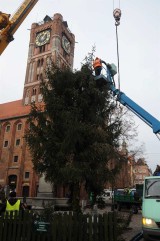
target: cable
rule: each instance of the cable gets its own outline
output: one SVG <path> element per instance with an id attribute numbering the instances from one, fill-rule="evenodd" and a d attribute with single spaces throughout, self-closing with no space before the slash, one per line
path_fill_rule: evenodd
<path id="1" fill-rule="evenodd" d="M 116 38 L 117 50 L 117 54 L 118 68 L 118 88 L 120 91 L 120 75 L 119 60 L 119 48 L 118 41 L 119 43 L 118 38 L 118 32 L 117 28 L 120 24 L 121 12 L 120 8 L 116 8 L 115 10 L 114 8 L 113 15 L 115 19 L 116 33 Z M 119 1 L 119 5 L 120 7 L 120 3 Z"/>
<path id="2" fill-rule="evenodd" d="M 156 135 L 160 142 L 160 134 L 158 132 Z"/>
<path id="3" fill-rule="evenodd" d="M 116 27 L 116 35 L 117 49 L 117 55 L 118 69 L 118 88 L 120 91 L 120 74 L 119 61 L 119 48 L 118 41 L 118 37 L 117 24 Z"/>
<path id="4" fill-rule="evenodd" d="M 113 11 L 114 9 L 114 0 L 113 1 Z M 120 0 L 119 1 L 119 9 L 120 7 Z"/>

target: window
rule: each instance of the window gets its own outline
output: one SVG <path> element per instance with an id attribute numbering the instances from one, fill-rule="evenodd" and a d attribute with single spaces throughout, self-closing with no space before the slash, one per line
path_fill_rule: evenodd
<path id="1" fill-rule="evenodd" d="M 31 98 L 31 103 L 36 101 L 36 96 L 34 94 Z"/>
<path id="2" fill-rule="evenodd" d="M 18 123 L 20 124 L 17 124 L 17 130 L 21 130 L 22 128 L 22 123 Z"/>
<path id="3" fill-rule="evenodd" d="M 43 90 L 41 86 L 39 89 L 39 94 L 42 94 L 42 90 Z"/>
<path id="4" fill-rule="evenodd" d="M 41 59 L 41 66 L 43 66 L 44 61 L 45 60 Z"/>
<path id="5" fill-rule="evenodd" d="M 14 157 L 13 161 L 16 162 L 18 162 L 18 156 L 17 155 L 15 156 Z"/>
<path id="6" fill-rule="evenodd" d="M 44 61 L 43 58 L 41 59 L 39 59 L 37 63 L 37 67 L 43 66 Z"/>
<path id="7" fill-rule="evenodd" d="M 151 198 L 155 197 L 156 198 L 158 194 L 159 196 L 160 192 L 160 181 L 157 177 L 157 179 L 155 178 L 153 179 L 146 179 L 145 184 L 145 198 Z"/>
<path id="8" fill-rule="evenodd" d="M 44 99 L 43 98 L 42 94 L 39 94 L 38 97 L 38 102 L 40 102 Z"/>
<path id="9" fill-rule="evenodd" d="M 29 174 L 29 172 L 25 172 L 25 179 L 28 179 L 29 177 L 30 172 Z"/>
<path id="10" fill-rule="evenodd" d="M 39 58 L 37 65 L 38 68 L 40 65 L 40 60 Z"/>
<path id="11" fill-rule="evenodd" d="M 7 125 L 6 128 L 6 132 L 9 132 L 10 130 L 10 125 Z"/>
<path id="12" fill-rule="evenodd" d="M 47 57 L 46 63 L 47 61 L 47 66 L 51 66 L 52 61 L 51 58 L 52 57 Z"/>
<path id="13" fill-rule="evenodd" d="M 29 186 L 23 186 L 22 192 L 22 196 L 25 197 L 29 197 Z"/>
<path id="14" fill-rule="evenodd" d="M 43 80 L 43 76 L 44 75 L 40 74 L 40 78 L 38 78 L 42 81 Z"/>
<path id="15" fill-rule="evenodd" d="M 7 147 L 8 146 L 8 142 L 7 139 L 4 143 L 4 147 Z"/>
<path id="16" fill-rule="evenodd" d="M 16 146 L 19 146 L 20 144 L 20 139 L 17 139 L 16 142 Z"/>
<path id="17" fill-rule="evenodd" d="M 30 92 L 29 88 L 26 92 L 26 97 L 29 97 L 30 96 Z"/>
<path id="18" fill-rule="evenodd" d="M 34 89 L 33 87 L 32 94 L 32 95 L 36 95 L 36 91 L 37 92 L 35 87 Z"/>
<path id="19" fill-rule="evenodd" d="M 45 52 L 45 45 L 43 45 L 39 47 L 39 53 Z"/>

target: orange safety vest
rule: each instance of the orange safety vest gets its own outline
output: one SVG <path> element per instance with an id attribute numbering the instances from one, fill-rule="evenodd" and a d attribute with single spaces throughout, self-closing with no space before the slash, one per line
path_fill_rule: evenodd
<path id="1" fill-rule="evenodd" d="M 93 63 L 93 68 L 95 69 L 97 67 L 102 67 L 101 59 L 97 58 L 99 59 L 95 59 Z"/>

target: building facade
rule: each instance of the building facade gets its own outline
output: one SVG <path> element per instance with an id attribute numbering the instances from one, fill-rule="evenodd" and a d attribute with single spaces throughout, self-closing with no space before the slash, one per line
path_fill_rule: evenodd
<path id="1" fill-rule="evenodd" d="M 147 164 L 144 158 L 139 158 L 138 160 L 134 162 L 133 169 L 133 185 L 135 186 L 137 184 L 143 184 L 145 177 L 153 175 L 152 174 L 152 173 Z"/>
<path id="2" fill-rule="evenodd" d="M 24 139 L 25 130 L 28 128 L 27 123 L 27 118 L 30 111 L 30 104 L 33 102 L 38 103 L 42 103 L 43 97 L 41 93 L 40 84 L 41 80 L 45 78 L 45 69 L 52 61 L 61 68 L 68 67 L 72 69 L 73 65 L 74 55 L 75 37 L 69 29 L 66 21 L 64 21 L 62 15 L 57 12 L 52 18 L 47 15 L 41 23 L 33 23 L 31 27 L 29 47 L 24 87 L 23 92 L 23 97 L 21 100 L 13 101 L 8 103 L 0 104 L 0 184 L 8 189 L 11 188 L 16 190 L 18 196 L 28 196 L 33 197 L 37 195 L 37 191 L 39 184 L 39 178 L 34 171 L 29 150 Z"/>
<path id="3" fill-rule="evenodd" d="M 152 173 L 144 158 L 140 158 L 137 160 L 135 160 L 135 157 L 128 152 L 127 144 L 124 140 L 123 142 L 120 151 L 121 157 L 122 155 L 120 171 L 115 175 L 113 175 L 113 179 L 112 182 L 106 183 L 106 184 L 105 188 L 109 189 L 126 188 L 132 188 L 136 187 L 136 184 L 143 184 L 145 177 L 153 175 L 152 174 Z M 109 166 L 110 170 L 114 169 L 115 166 L 117 162 L 117 160 L 112 160 L 109 162 Z"/>

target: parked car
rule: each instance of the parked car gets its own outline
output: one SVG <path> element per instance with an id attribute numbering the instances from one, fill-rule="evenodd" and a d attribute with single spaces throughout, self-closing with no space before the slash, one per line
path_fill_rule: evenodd
<path id="1" fill-rule="evenodd" d="M 111 200 L 114 195 L 114 191 L 108 189 L 104 189 L 104 199 L 109 200 Z"/>
<path id="2" fill-rule="evenodd" d="M 101 195 L 96 198 L 98 199 L 102 199 L 102 202 L 103 200 L 105 204 L 110 200 L 112 199 L 113 195 L 113 191 L 112 191 L 108 189 L 104 189 Z"/>

